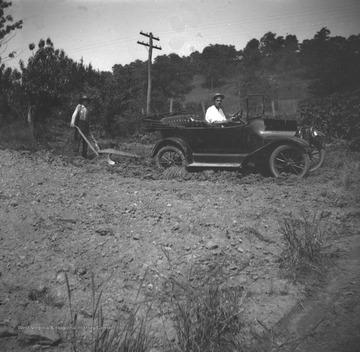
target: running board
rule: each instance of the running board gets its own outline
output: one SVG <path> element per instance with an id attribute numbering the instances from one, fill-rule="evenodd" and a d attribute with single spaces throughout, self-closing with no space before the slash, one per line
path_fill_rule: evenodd
<path id="1" fill-rule="evenodd" d="M 195 162 L 190 164 L 186 167 L 190 168 L 194 167 L 195 169 L 196 167 L 203 168 L 239 168 L 241 167 L 241 163 L 205 163 Z"/>

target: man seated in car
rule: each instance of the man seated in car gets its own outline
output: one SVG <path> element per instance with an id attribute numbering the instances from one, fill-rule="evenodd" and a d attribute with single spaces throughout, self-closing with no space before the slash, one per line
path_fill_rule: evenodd
<path id="1" fill-rule="evenodd" d="M 206 122 L 213 124 L 221 124 L 229 122 L 234 120 L 234 117 L 227 119 L 221 107 L 222 101 L 225 97 L 224 95 L 220 93 L 216 93 L 213 97 L 214 104 L 207 109 L 205 117 Z"/>

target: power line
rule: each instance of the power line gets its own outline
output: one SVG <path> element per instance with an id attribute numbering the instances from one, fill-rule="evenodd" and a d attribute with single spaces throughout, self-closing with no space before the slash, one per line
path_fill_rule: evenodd
<path id="1" fill-rule="evenodd" d="M 345 19 L 357 16 L 355 9 L 360 9 L 360 4 L 356 6 L 337 6 L 323 10 L 319 9 L 312 11 L 304 10 L 306 11 L 288 12 L 283 14 L 270 16 L 262 16 L 250 18 L 243 20 L 223 21 L 207 24 L 201 26 L 202 30 L 216 30 L 227 25 L 234 26 L 241 26 L 244 31 L 247 24 L 255 24 L 259 22 L 265 23 L 277 21 L 282 18 L 300 18 L 307 17 L 319 14 L 335 13 L 339 16 L 339 11 L 345 12 L 350 11 L 345 18 Z M 77 52 L 104 48 L 124 42 L 131 41 L 136 37 L 132 35 L 114 39 L 96 44 L 90 44 L 83 46 L 71 46 L 67 47 L 67 50 L 71 50 Z M 174 32 L 171 29 L 169 30 L 160 30 L 159 33 L 163 36 Z M 252 37 L 249 33 L 248 36 Z M 260 34 L 260 31 L 256 32 Z"/>

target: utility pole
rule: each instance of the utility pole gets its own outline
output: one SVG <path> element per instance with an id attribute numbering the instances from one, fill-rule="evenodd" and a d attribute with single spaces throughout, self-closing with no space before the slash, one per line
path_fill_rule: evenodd
<path id="1" fill-rule="evenodd" d="M 150 114 L 151 96 L 151 75 L 152 55 L 152 50 L 155 49 L 162 50 L 161 47 L 160 47 L 153 45 L 153 40 L 155 40 L 159 41 L 159 38 L 154 37 L 152 33 L 143 33 L 141 30 L 140 34 L 145 36 L 149 38 L 149 43 L 148 43 L 137 41 L 137 43 L 143 45 L 147 47 L 149 47 L 148 54 L 148 81 L 147 102 L 147 108 L 146 112 L 148 116 Z"/>

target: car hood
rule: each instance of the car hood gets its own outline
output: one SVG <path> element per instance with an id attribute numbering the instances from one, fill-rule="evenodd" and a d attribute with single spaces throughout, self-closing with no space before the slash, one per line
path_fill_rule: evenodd
<path id="1" fill-rule="evenodd" d="M 297 129 L 297 123 L 295 120 L 291 120 L 271 119 L 265 119 L 263 120 L 265 127 L 265 131 L 273 131 L 290 132 L 294 133 Z"/>

